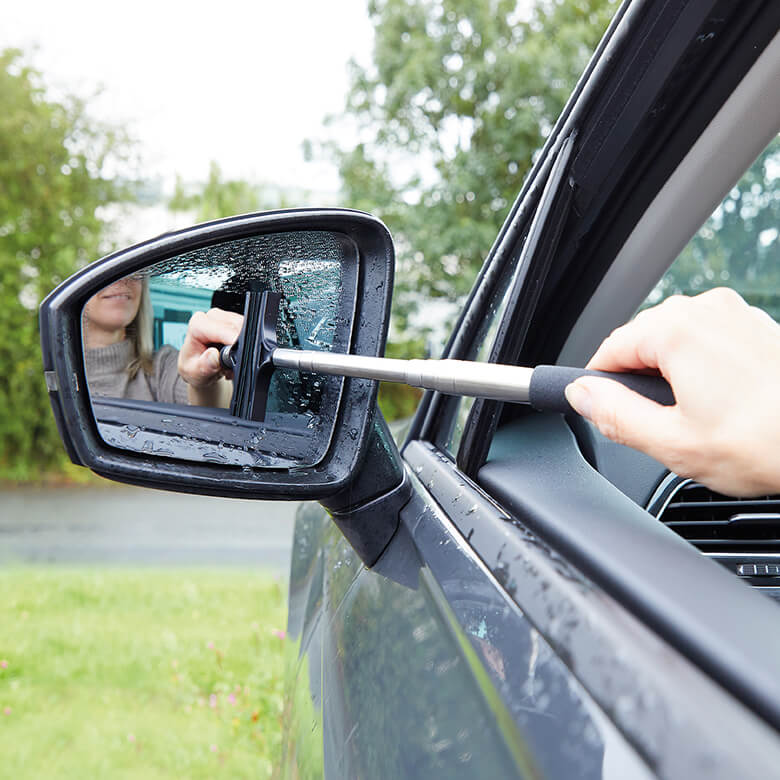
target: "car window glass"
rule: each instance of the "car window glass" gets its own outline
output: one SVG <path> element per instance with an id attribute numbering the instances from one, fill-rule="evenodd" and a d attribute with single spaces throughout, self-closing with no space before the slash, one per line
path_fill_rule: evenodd
<path id="1" fill-rule="evenodd" d="M 686 246 L 647 298 L 640 309 L 654 305 L 674 294 L 694 295 L 719 286 L 731 287 L 742 295 L 750 304 L 762 308 L 780 322 L 780 135 L 775 137 L 717 207 L 707 221 Z"/>
<path id="2" fill-rule="evenodd" d="M 510 293 L 511 270 L 508 266 L 501 275 L 488 307 L 488 311 L 481 324 L 472 343 L 471 351 L 460 359 L 485 362 L 489 359 L 498 328 L 507 306 Z M 436 444 L 454 456 L 458 449 L 468 417 L 475 399 L 471 397 L 450 396 L 442 410 L 442 418 L 448 422 L 439 428 L 436 438 Z"/>

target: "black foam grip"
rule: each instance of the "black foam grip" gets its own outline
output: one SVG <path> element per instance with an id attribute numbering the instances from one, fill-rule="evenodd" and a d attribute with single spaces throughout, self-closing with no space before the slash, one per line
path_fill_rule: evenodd
<path id="1" fill-rule="evenodd" d="M 616 381 L 644 396 L 663 405 L 675 405 L 675 399 L 670 386 L 662 377 L 628 373 L 613 373 L 558 366 L 541 365 L 535 368 L 532 375 L 529 390 L 529 402 L 536 410 L 569 413 L 574 411 L 566 399 L 564 392 L 566 386 L 581 376 L 593 376 L 602 377 Z"/>

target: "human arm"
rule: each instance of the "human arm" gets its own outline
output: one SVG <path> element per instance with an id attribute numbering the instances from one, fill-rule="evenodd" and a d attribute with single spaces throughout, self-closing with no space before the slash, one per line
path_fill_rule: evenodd
<path id="1" fill-rule="evenodd" d="M 567 400 L 577 412 L 591 420 L 606 437 L 649 454 L 680 475 L 691 477 L 720 492 L 741 496 L 780 492 L 780 415 L 777 408 L 780 395 L 780 327 L 764 311 L 750 306 L 731 289 L 721 288 L 688 298 L 675 295 L 616 330 L 602 343 L 587 368 L 609 371 L 643 371 L 660 373 L 671 384 L 677 404 L 665 408 L 607 379 L 583 377 L 566 388 Z"/>

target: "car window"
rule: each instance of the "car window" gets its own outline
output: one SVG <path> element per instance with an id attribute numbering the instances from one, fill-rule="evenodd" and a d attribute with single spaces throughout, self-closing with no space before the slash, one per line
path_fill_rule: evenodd
<path id="1" fill-rule="evenodd" d="M 488 362 L 499 325 L 503 318 L 510 297 L 511 263 L 508 263 L 501 276 L 492 295 L 487 314 L 480 325 L 468 354 L 460 357 L 460 359 Z M 471 397 L 459 396 L 449 396 L 442 409 L 441 418 L 444 422 L 439 428 L 434 443 L 454 457 L 458 450 L 468 417 L 475 399 Z"/>
<path id="2" fill-rule="evenodd" d="M 533 255 L 544 232 L 545 219 L 549 209 L 554 209 L 555 200 L 564 179 L 574 141 L 571 135 L 564 141 L 547 178 L 539 201 L 536 205 L 533 215 L 528 216 L 529 224 L 521 239 L 517 241 L 511 253 L 504 261 L 498 279 L 490 293 L 489 304 L 481 319 L 467 353 L 458 353 L 458 359 L 481 362 L 497 362 L 505 346 L 508 334 L 513 328 L 512 312 L 507 310 L 516 306 L 515 298 L 522 287 L 525 275 L 533 262 Z M 475 401 L 473 397 L 450 399 L 444 407 L 439 428 L 433 440 L 451 455 L 461 460 L 460 445 L 469 422 Z M 533 286 L 537 291 L 547 271 L 539 268 L 539 276 L 534 277 Z M 559 233 L 552 231 L 556 242 Z M 479 366 L 474 367 L 475 372 L 479 372 Z M 530 255 L 524 257 L 526 250 Z"/>
<path id="3" fill-rule="evenodd" d="M 777 135 L 716 208 L 706 222 L 686 246 L 647 298 L 640 309 L 649 307 L 674 294 L 694 295 L 715 287 L 728 286 L 740 293 L 749 303 L 765 310 L 780 322 L 780 135 Z"/>

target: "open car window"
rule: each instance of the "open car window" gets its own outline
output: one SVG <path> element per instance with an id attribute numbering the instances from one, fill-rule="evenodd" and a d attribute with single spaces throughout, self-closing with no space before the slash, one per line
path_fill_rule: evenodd
<path id="1" fill-rule="evenodd" d="M 487 363 L 493 348 L 498 328 L 506 312 L 511 291 L 510 282 L 512 277 L 511 268 L 507 267 L 502 274 L 494 291 L 488 309 L 488 313 L 482 322 L 473 340 L 470 352 L 463 359 Z M 475 398 L 468 396 L 449 396 L 442 413 L 444 420 L 435 439 L 436 444 L 454 458 L 458 450 Z"/>
<path id="2" fill-rule="evenodd" d="M 693 237 L 645 300 L 640 310 L 659 303 L 673 294 L 694 295 L 716 287 L 725 286 L 734 289 L 749 303 L 765 310 L 776 320 L 780 321 L 780 134 L 769 144 L 716 208 L 706 222 Z"/>

